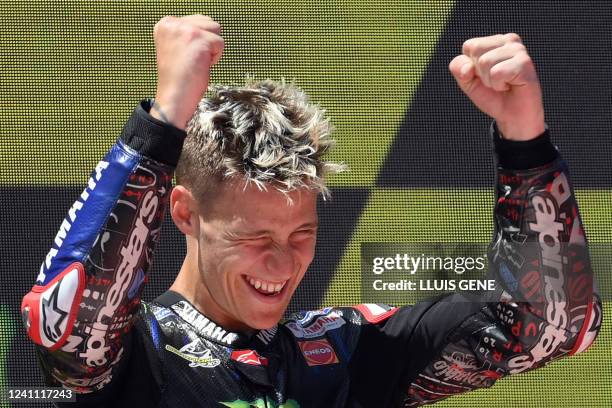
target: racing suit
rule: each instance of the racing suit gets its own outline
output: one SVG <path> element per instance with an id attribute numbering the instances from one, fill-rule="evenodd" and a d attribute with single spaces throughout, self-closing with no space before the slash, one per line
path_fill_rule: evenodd
<path id="1" fill-rule="evenodd" d="M 274 327 L 252 333 L 232 333 L 209 319 L 178 293 L 168 291 L 150 303 L 139 300 L 149 270 L 185 133 L 148 115 L 152 100 L 141 101 L 124 127 L 121 137 L 92 173 L 85 189 L 70 209 L 41 268 L 35 285 L 22 301 L 22 313 L 29 337 L 36 343 L 36 351 L 48 385 L 63 386 L 77 391 L 79 403 L 66 406 L 211 407 L 363 407 L 418 406 L 471 390 L 491 386 L 501 377 L 541 367 L 553 360 L 584 351 L 596 338 L 602 319 L 601 301 L 595 290 L 585 236 L 565 164 L 550 141 L 548 131 L 530 142 L 513 142 L 500 138 L 494 124 L 491 129 L 496 153 L 497 177 L 494 238 L 489 248 L 489 272 L 504 289 L 478 294 L 451 294 L 399 308 L 373 303 L 298 313 Z"/>

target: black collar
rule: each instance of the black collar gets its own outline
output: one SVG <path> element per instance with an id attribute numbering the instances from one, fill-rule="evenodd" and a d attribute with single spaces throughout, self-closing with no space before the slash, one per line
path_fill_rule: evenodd
<path id="1" fill-rule="evenodd" d="M 252 347 L 257 348 L 265 348 L 275 341 L 278 326 L 263 330 L 257 330 L 251 333 L 247 333 L 233 332 L 225 329 L 198 311 L 198 309 L 179 293 L 169 289 L 153 301 L 165 307 L 172 311 L 191 326 L 202 337 L 215 343 L 234 348 Z M 258 345 L 261 347 L 253 347 Z"/>

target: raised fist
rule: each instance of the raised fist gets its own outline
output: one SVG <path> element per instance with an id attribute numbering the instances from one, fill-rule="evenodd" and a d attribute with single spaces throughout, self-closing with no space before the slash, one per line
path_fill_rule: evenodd
<path id="1" fill-rule="evenodd" d="M 207 89 L 208 85 L 211 66 L 220 60 L 224 46 L 224 42 L 220 35 L 221 25 L 208 17 L 200 14 L 181 17 L 166 16 L 159 21 L 154 28 L 158 75 L 158 79 L 155 104 L 151 110 L 152 116 L 170 123 L 179 128 L 184 129 L 196 110 L 197 106 Z"/>
<path id="2" fill-rule="evenodd" d="M 545 129 L 544 114 L 541 88 L 534 64 L 520 38 L 516 33 L 469 39 L 463 43 L 462 55 L 457 56 L 450 62 L 449 67 L 459 86 L 479 109 L 496 120 L 498 127 L 504 138 L 512 140 L 530 140 L 541 134 Z"/>

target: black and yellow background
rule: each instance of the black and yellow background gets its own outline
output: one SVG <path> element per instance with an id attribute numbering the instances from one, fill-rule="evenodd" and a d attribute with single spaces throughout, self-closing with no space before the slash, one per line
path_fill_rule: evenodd
<path id="1" fill-rule="evenodd" d="M 330 179 L 334 200 L 320 204 L 321 227 L 316 258 L 292 305 L 291 310 L 360 302 L 359 243 L 364 242 L 488 242 L 492 230 L 493 168 L 487 132 L 489 120 L 472 107 L 456 87 L 446 66 L 467 38 L 510 31 L 520 33 L 537 65 L 544 90 L 547 119 L 556 143 L 569 163 L 590 242 L 604 245 L 612 242 L 612 3 L 605 1 L 504 1 L 314 0 L 116 1 L 48 1 L 0 0 L 0 387 L 41 385 L 41 376 L 18 318 L 20 299 L 32 285 L 61 220 L 84 185 L 91 169 L 112 143 L 138 100 L 155 94 L 155 56 L 151 28 L 162 15 L 209 14 L 222 23 L 226 47 L 224 58 L 212 73 L 214 82 L 239 83 L 247 76 L 293 79 L 327 110 L 336 127 L 338 147 L 329 159 L 347 162 L 352 172 Z M 494 388 L 450 399 L 437 405 L 451 407 L 612 407 L 612 311 L 608 297 L 605 303 L 603 332 L 589 352 L 538 371 L 502 380 Z M 184 249 L 183 238 L 168 220 L 145 298 L 150 300 L 168 287 L 181 263 Z M 612 271 L 600 271 L 599 279 L 611 279 Z"/>

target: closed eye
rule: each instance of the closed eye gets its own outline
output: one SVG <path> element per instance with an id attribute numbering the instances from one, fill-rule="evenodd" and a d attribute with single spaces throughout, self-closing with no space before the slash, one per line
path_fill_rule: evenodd
<path id="1" fill-rule="evenodd" d="M 297 239 L 306 239 L 315 237 L 317 232 L 316 228 L 311 228 L 307 229 L 295 231 L 292 235 L 292 238 Z"/>

